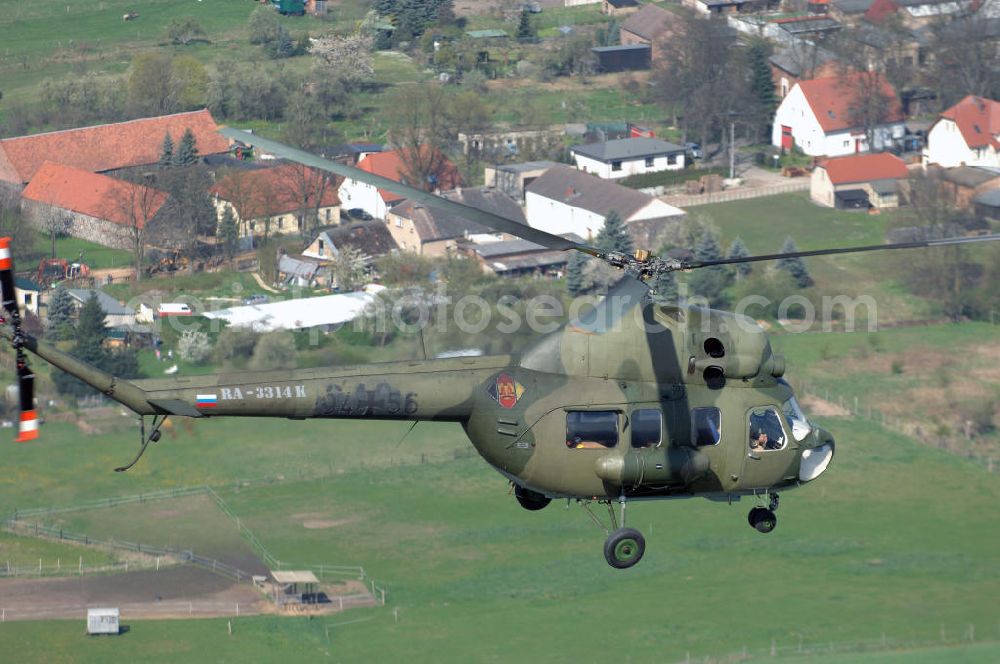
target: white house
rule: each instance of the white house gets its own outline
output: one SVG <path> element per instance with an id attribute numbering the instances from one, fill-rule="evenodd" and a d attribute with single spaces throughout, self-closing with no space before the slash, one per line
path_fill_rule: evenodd
<path id="1" fill-rule="evenodd" d="M 584 238 L 591 238 L 603 228 L 605 219 L 611 211 L 616 212 L 626 224 L 644 227 L 656 226 L 659 219 L 665 224 L 683 219 L 684 211 L 643 193 L 562 165 L 558 165 L 551 168 L 526 188 L 526 214 L 528 225 L 555 234 L 574 233 Z"/>
<path id="2" fill-rule="evenodd" d="M 405 197 L 385 189 L 381 189 L 351 178 L 345 178 L 338 190 L 342 208 L 347 210 L 362 209 L 376 219 L 386 219 L 388 211 L 392 206 L 402 201 Z M 405 182 L 406 167 L 404 163 L 404 154 L 400 151 L 387 151 L 369 154 L 358 162 L 357 167 L 362 170 L 400 182 Z M 435 190 L 446 191 L 461 186 L 462 181 L 457 169 L 448 159 L 441 157 L 437 160 L 437 172 L 431 175 Z M 427 146 L 421 146 L 420 151 L 426 156 Z"/>
<path id="3" fill-rule="evenodd" d="M 653 138 L 627 138 L 571 147 L 577 168 L 605 179 L 623 178 L 632 175 L 669 170 L 682 170 L 685 164 L 685 148 L 681 146 Z"/>
<path id="4" fill-rule="evenodd" d="M 923 165 L 937 164 L 945 168 L 961 166 L 971 166 L 1000 168 L 1000 102 L 970 95 L 942 113 L 928 133 L 926 147 L 923 154 Z"/>
<path id="5" fill-rule="evenodd" d="M 898 97 L 892 87 L 883 79 L 876 81 L 865 81 L 871 74 L 863 72 L 839 76 L 820 78 L 797 82 L 778 107 L 772 129 L 772 144 L 787 151 L 795 147 L 810 156 L 838 156 L 883 149 L 902 139 L 905 132 L 904 118 Z M 874 127 L 873 145 L 869 146 L 866 130 L 860 117 L 861 100 L 871 89 L 880 91 L 887 101 L 885 120 Z"/>

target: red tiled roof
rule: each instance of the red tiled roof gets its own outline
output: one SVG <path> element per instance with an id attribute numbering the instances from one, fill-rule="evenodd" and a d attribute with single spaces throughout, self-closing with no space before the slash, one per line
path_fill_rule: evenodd
<path id="1" fill-rule="evenodd" d="M 886 18 L 896 13 L 900 6 L 893 0 L 875 0 L 864 14 L 864 18 L 870 22 L 875 23 L 880 23 Z"/>
<path id="2" fill-rule="evenodd" d="M 405 170 L 402 157 L 402 150 L 373 153 L 368 155 L 358 163 L 357 167 L 365 171 L 375 174 L 400 182 L 404 181 L 403 174 Z M 446 158 L 442 158 L 441 172 L 438 176 L 437 190 L 451 190 L 463 185 L 462 179 L 456 167 Z M 403 200 L 405 197 L 383 189 L 378 189 L 379 194 L 384 202 L 388 203 Z M 427 146 L 420 146 L 421 154 L 426 154 Z"/>
<path id="3" fill-rule="evenodd" d="M 866 182 L 888 179 L 899 179 L 908 177 L 908 171 L 904 162 L 898 157 L 890 153 L 876 153 L 870 154 L 853 155 L 826 159 L 817 165 L 825 169 L 832 183 L 836 185 L 842 184 Z"/>
<path id="4" fill-rule="evenodd" d="M 329 182 L 323 189 L 322 180 L 327 174 L 315 169 L 296 164 L 285 164 L 272 168 L 234 172 L 222 179 L 210 189 L 210 193 L 245 209 L 236 211 L 243 218 L 267 217 L 298 211 L 301 206 L 303 193 L 307 193 L 311 200 L 322 187 L 322 198 L 318 207 L 332 207 L 340 204 L 336 182 Z M 316 204 L 310 200 L 311 207 Z"/>
<path id="5" fill-rule="evenodd" d="M 798 84 L 823 130 L 827 133 L 849 129 L 858 126 L 857 122 L 852 118 L 851 109 L 862 88 L 861 77 L 872 75 L 866 72 L 859 72 L 844 75 L 801 81 Z M 885 96 L 891 99 L 889 111 L 885 122 L 899 122 L 903 120 L 902 106 L 895 91 L 884 78 L 878 81 L 879 86 Z"/>
<path id="6" fill-rule="evenodd" d="M 991 144 L 995 149 L 1000 150 L 1000 102 L 975 96 L 969 95 L 952 107 L 941 113 L 941 117 L 953 121 L 958 127 L 967 145 L 971 148 L 984 147 Z"/>
<path id="7" fill-rule="evenodd" d="M 176 147 L 186 129 L 190 128 L 195 137 L 197 150 L 200 155 L 223 153 L 229 149 L 229 141 L 218 133 L 218 128 L 209 111 L 203 110 L 116 123 L 37 134 L 0 140 L 0 179 L 20 184 L 29 182 L 44 161 L 52 161 L 92 172 L 97 172 L 156 163 L 159 159 L 165 135 L 169 132 Z"/>
<path id="8" fill-rule="evenodd" d="M 157 213 L 168 198 L 168 193 L 150 188 L 147 195 L 141 186 L 122 180 L 51 162 L 44 162 L 37 170 L 34 176 L 22 193 L 24 199 L 46 204 L 127 226 L 131 225 L 133 218 L 140 228 Z"/>

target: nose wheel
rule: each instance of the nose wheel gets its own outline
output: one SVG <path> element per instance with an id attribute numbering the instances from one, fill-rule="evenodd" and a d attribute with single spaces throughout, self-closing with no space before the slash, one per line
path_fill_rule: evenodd
<path id="1" fill-rule="evenodd" d="M 769 500 L 768 507 L 763 507 L 759 506 L 751 509 L 748 515 L 748 524 L 759 532 L 764 534 L 772 532 L 777 524 L 777 519 L 775 513 L 779 503 L 779 496 L 774 493 L 768 493 Z"/>

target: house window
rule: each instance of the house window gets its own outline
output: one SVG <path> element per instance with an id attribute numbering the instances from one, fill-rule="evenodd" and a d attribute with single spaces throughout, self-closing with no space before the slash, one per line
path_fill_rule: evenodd
<path id="1" fill-rule="evenodd" d="M 653 167 L 654 165 L 654 158 L 652 157 L 646 157 L 645 160 L 645 166 L 648 167 Z M 670 158 L 668 156 L 668 164 Z"/>
<path id="2" fill-rule="evenodd" d="M 330 221 L 331 219 L 331 211 L 328 207 L 328 209 L 326 209 L 325 214 L 326 221 Z"/>
<path id="3" fill-rule="evenodd" d="M 667 164 L 670 165 L 676 165 L 677 161 L 677 155 L 673 154 L 667 156 Z"/>
<path id="4" fill-rule="evenodd" d="M 30 293 L 24 293 L 24 303 L 25 307 L 30 307 L 32 304 L 32 294 Z"/>
<path id="5" fill-rule="evenodd" d="M 324 256 L 324 240 L 319 238 L 318 243 L 318 253 L 320 256 Z"/>
<path id="6" fill-rule="evenodd" d="M 621 171 L 622 169 L 622 162 L 619 160 L 615 161 L 612 161 L 611 166 L 611 170 L 614 171 Z"/>
<path id="7" fill-rule="evenodd" d="M 397 217 L 395 220 L 396 226 L 397 228 L 401 228 L 403 227 L 402 220 L 401 218 Z"/>
<path id="8" fill-rule="evenodd" d="M 283 229 L 284 223 L 284 217 L 279 217 L 277 220 L 277 225 L 279 230 Z"/>

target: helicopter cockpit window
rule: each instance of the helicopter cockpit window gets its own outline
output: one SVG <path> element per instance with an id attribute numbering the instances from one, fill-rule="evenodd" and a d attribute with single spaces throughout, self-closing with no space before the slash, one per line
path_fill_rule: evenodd
<path id="1" fill-rule="evenodd" d="M 806 438 L 812 430 L 812 427 L 794 396 L 784 402 L 782 409 L 785 416 L 790 424 L 792 429 L 792 435 L 795 440 L 799 442 Z"/>
<path id="2" fill-rule="evenodd" d="M 692 410 L 692 417 L 693 425 L 692 429 L 695 446 L 709 446 L 719 444 L 721 437 L 721 413 L 719 409 L 714 407 L 697 407 Z"/>
<path id="3" fill-rule="evenodd" d="M 770 451 L 783 449 L 786 443 L 785 436 L 777 410 L 772 407 L 764 407 L 752 410 L 749 416 L 749 447 L 751 452 Z"/>
<path id="4" fill-rule="evenodd" d="M 660 445 L 662 433 L 662 417 L 660 409 L 639 409 L 632 412 L 631 419 L 631 444 L 633 448 L 645 448 L 656 447 Z"/>
<path id="5" fill-rule="evenodd" d="M 615 447 L 618 443 L 618 413 L 614 411 L 568 411 L 567 416 L 567 447 L 583 449 L 599 449 Z"/>

